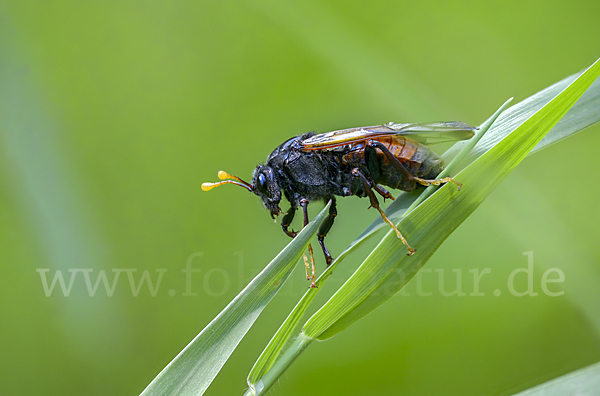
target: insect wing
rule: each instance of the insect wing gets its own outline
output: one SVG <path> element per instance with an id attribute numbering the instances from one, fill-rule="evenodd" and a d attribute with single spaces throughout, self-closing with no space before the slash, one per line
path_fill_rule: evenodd
<path id="1" fill-rule="evenodd" d="M 434 123 L 408 124 L 396 124 L 392 123 L 376 126 L 352 128 L 319 134 L 311 137 L 301 142 L 300 145 L 303 150 L 311 150 L 328 149 L 371 139 L 375 139 L 392 135 L 410 136 L 410 138 L 424 144 L 431 144 L 455 141 L 468 139 L 472 137 L 476 128 L 460 122 L 436 122 Z"/>
<path id="2" fill-rule="evenodd" d="M 387 128 L 383 131 L 381 126 L 376 127 L 362 127 L 339 130 L 315 135 L 305 140 L 300 143 L 302 149 L 307 150 L 313 150 L 333 148 L 353 143 L 358 141 L 362 141 L 392 134 L 396 134 L 396 132 Z"/>
<path id="3" fill-rule="evenodd" d="M 414 124 L 393 124 L 389 127 L 397 129 L 397 134 L 410 137 L 412 139 L 424 144 L 435 144 L 470 139 L 474 134 L 474 132 L 477 128 L 461 122 L 455 121 L 450 122 L 441 122 Z"/>

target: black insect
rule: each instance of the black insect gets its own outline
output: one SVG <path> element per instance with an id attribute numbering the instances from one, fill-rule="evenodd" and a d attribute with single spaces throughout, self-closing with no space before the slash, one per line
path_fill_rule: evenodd
<path id="1" fill-rule="evenodd" d="M 287 140 L 269 155 L 265 164 L 256 167 L 250 184 L 223 171 L 219 172 L 220 183 L 203 183 L 202 188 L 207 191 L 217 186 L 228 183 L 237 184 L 258 195 L 273 218 L 283 212 L 279 205 L 282 199 L 282 192 L 290 205 L 281 222 L 283 230 L 288 236 L 295 237 L 297 233 L 289 228 L 298 207 L 302 207 L 305 227 L 308 223 L 308 203 L 316 201 L 332 201 L 328 216 L 321 226 L 317 235 L 328 265 L 332 263 L 332 258 L 324 243 L 324 239 L 331 227 L 337 214 L 335 196 L 369 197 L 371 206 L 378 210 L 384 221 L 388 223 L 407 247 L 409 256 L 415 251 L 381 209 L 375 192 L 386 198 L 395 199 L 383 186 L 410 192 L 416 188 L 450 182 L 456 183 L 460 188 L 461 184 L 448 177 L 436 180 L 444 165 L 441 157 L 429 149 L 428 144 L 468 139 L 473 136 L 475 128 L 460 122 L 439 122 L 420 124 L 387 124 L 376 126 L 346 129 L 322 134 L 307 133 Z M 312 248 L 309 244 L 312 267 L 312 276 L 308 276 L 308 263 L 306 259 L 307 275 L 314 287 L 315 274 Z"/>

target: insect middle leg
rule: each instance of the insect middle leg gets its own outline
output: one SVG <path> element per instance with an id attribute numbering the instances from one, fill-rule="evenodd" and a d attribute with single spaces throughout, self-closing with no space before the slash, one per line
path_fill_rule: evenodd
<path id="1" fill-rule="evenodd" d="M 331 205 L 329 209 L 329 215 L 323 222 L 320 227 L 317 235 L 319 243 L 321 245 L 326 261 L 328 267 L 331 264 L 333 260 L 329 252 L 324 243 L 324 239 L 327 234 L 331 228 L 337 215 L 336 202 L 335 198 L 331 198 Z"/>
<path id="2" fill-rule="evenodd" d="M 406 168 L 388 149 L 385 145 L 378 141 L 372 140 L 367 141 L 367 146 L 379 149 L 386 157 L 393 166 L 398 170 L 410 181 L 415 181 L 422 185 L 427 186 L 432 185 L 438 185 L 449 182 L 454 182 L 458 187 L 459 191 L 463 185 L 461 183 L 449 177 L 444 177 L 446 178 L 432 180 L 428 179 L 423 179 L 412 175 Z M 365 155 L 367 152 L 365 150 Z"/>
<path id="3" fill-rule="evenodd" d="M 412 255 L 416 250 L 409 245 L 407 241 L 401 233 L 393 222 L 389 219 L 385 213 L 380 207 L 379 203 L 371 187 L 370 183 L 362 172 L 358 168 L 354 168 L 352 174 L 360 179 L 370 200 L 371 206 L 377 209 L 385 222 L 389 224 L 390 226 L 396 233 L 408 250 L 407 255 Z"/>
<path id="4" fill-rule="evenodd" d="M 364 151 L 365 162 L 368 172 L 363 176 L 368 180 L 371 187 L 384 198 L 384 203 L 386 198 L 393 200 L 396 200 L 391 193 L 377 183 L 374 179 L 380 179 L 380 167 L 379 160 L 376 153 L 375 148 L 367 145 Z"/>
<path id="5" fill-rule="evenodd" d="M 388 198 L 392 200 L 395 200 L 394 196 L 391 193 L 381 186 L 374 183 L 373 185 L 373 189 L 377 192 L 384 198 L 384 203 L 385 201 L 385 199 Z"/>

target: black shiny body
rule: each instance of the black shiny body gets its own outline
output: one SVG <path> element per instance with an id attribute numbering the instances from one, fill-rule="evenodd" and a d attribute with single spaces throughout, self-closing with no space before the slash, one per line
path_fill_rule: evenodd
<path id="1" fill-rule="evenodd" d="M 291 237 L 295 237 L 296 232 L 289 229 L 297 208 L 302 206 L 304 217 L 304 225 L 308 224 L 308 203 L 321 200 L 327 201 L 331 200 L 329 215 L 322 224 L 317 235 L 328 265 L 332 262 L 332 258 L 324 243 L 324 239 L 331 227 L 337 214 L 335 196 L 346 196 L 369 197 L 371 205 L 379 211 L 385 221 L 389 223 L 408 246 L 410 254 L 414 252 L 380 208 L 374 190 L 385 198 L 394 198 L 382 185 L 406 191 L 411 191 L 421 186 L 425 179 L 434 179 L 443 170 L 443 161 L 426 146 L 404 137 L 387 136 L 376 139 L 367 139 L 324 149 L 314 150 L 304 149 L 302 142 L 312 137 L 315 133 L 309 133 L 289 139 L 279 146 L 269 155 L 265 164 L 256 167 L 251 184 L 252 191 L 261 197 L 264 205 L 270 212 L 272 217 L 280 214 L 281 191 L 290 204 L 290 208 L 283 217 L 281 224 L 284 232 Z"/>
<path id="2" fill-rule="evenodd" d="M 335 196 L 369 197 L 370 207 L 375 208 L 407 247 L 409 256 L 416 252 L 381 208 L 375 192 L 384 198 L 395 199 L 383 186 L 410 192 L 418 187 L 454 182 L 461 188 L 461 184 L 449 177 L 437 178 L 443 168 L 443 160 L 428 148 L 428 144 L 468 139 L 473 136 L 475 128 L 461 122 L 453 121 L 416 124 L 398 124 L 390 123 L 376 126 L 352 128 L 318 134 L 308 133 L 289 139 L 276 148 L 268 157 L 266 163 L 256 166 L 250 183 L 223 171 L 219 171 L 220 183 L 203 183 L 202 188 L 206 191 L 224 184 L 236 184 L 259 196 L 273 218 L 283 213 L 279 205 L 284 196 L 290 203 L 290 208 L 286 211 L 281 223 L 284 232 L 292 238 L 298 234 L 290 228 L 296 209 L 302 207 L 304 227 L 309 223 L 308 204 L 315 201 L 330 201 L 329 214 L 320 225 L 317 235 L 328 265 L 333 261 L 324 243 L 324 238 L 332 226 L 337 213 Z M 311 244 L 308 247 L 312 263 L 312 278 L 307 274 L 315 286 L 315 274 Z"/>
<path id="3" fill-rule="evenodd" d="M 269 155 L 265 165 L 273 169 L 279 185 L 290 204 L 296 208 L 302 198 L 311 201 L 323 200 L 327 201 L 337 196 L 354 196 L 363 197 L 367 196 L 363 183 L 351 173 L 356 167 L 375 183 L 410 192 L 421 185 L 409 179 L 401 172 L 380 152 L 375 152 L 375 148 L 369 147 L 365 148 L 365 143 L 351 144 L 326 150 L 303 151 L 298 143 L 312 136 L 313 132 L 289 139 L 279 146 Z M 426 146 L 411 141 L 416 147 L 411 158 L 398 158 L 413 176 L 433 180 L 443 169 L 441 158 Z M 365 155 L 365 151 L 372 151 L 372 156 Z M 372 159 L 367 163 L 368 157 Z"/>

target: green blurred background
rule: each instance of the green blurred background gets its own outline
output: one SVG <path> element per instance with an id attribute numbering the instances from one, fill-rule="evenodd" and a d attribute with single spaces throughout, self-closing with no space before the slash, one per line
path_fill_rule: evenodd
<path id="1" fill-rule="evenodd" d="M 220 168 L 249 180 L 252 170 L 283 140 L 306 131 L 322 131 L 387 122 L 458 120 L 478 125 L 511 95 L 518 101 L 591 64 L 600 54 L 599 1 L 324 1 L 0 1 L 0 287 L 0 394 L 136 395 L 289 241 L 254 196 L 233 185 L 202 193 L 200 182 L 214 181 Z M 598 186 L 593 178 L 599 166 L 600 129 L 598 125 L 526 159 L 436 253 L 423 276 L 423 288 L 434 293 L 428 297 L 417 296 L 415 282 L 363 320 L 327 342 L 313 344 L 276 384 L 272 394 L 283 395 L 483 395 L 510 394 L 600 360 L 600 266 Z M 208 395 L 242 395 L 248 371 L 282 320 L 308 286 L 300 265 L 272 304 L 268 306 L 209 389 Z M 92 283 L 103 269 L 112 282 L 115 269 L 126 269 L 137 282 L 145 269 L 156 282 L 158 269 L 165 271 L 155 297 L 145 285 L 135 297 L 123 271 L 110 298 L 102 286 L 92 298 L 79 272 L 68 298 L 57 288 L 46 298 L 38 269 L 48 269 L 49 281 L 58 269 L 69 279 L 71 269 L 92 270 Z M 365 200 L 343 199 L 328 243 L 335 256 L 376 217 Z M 462 270 L 464 291 L 473 292 L 471 269 L 491 269 L 479 288 L 486 296 L 443 296 L 438 290 L 439 269 L 445 269 L 447 290 L 454 289 L 453 270 Z M 527 266 L 526 251 L 533 251 L 535 297 L 516 297 L 507 292 L 507 278 L 514 269 Z M 320 293 L 315 308 L 341 284 L 375 243 L 375 239 L 343 264 Z M 548 298 L 540 289 L 541 276 L 549 268 L 561 268 L 566 282 L 549 287 L 565 295 Z M 194 296 L 185 296 L 186 282 L 182 270 L 188 261 L 201 272 L 192 274 Z M 526 288 L 525 276 L 519 277 L 518 290 Z"/>

